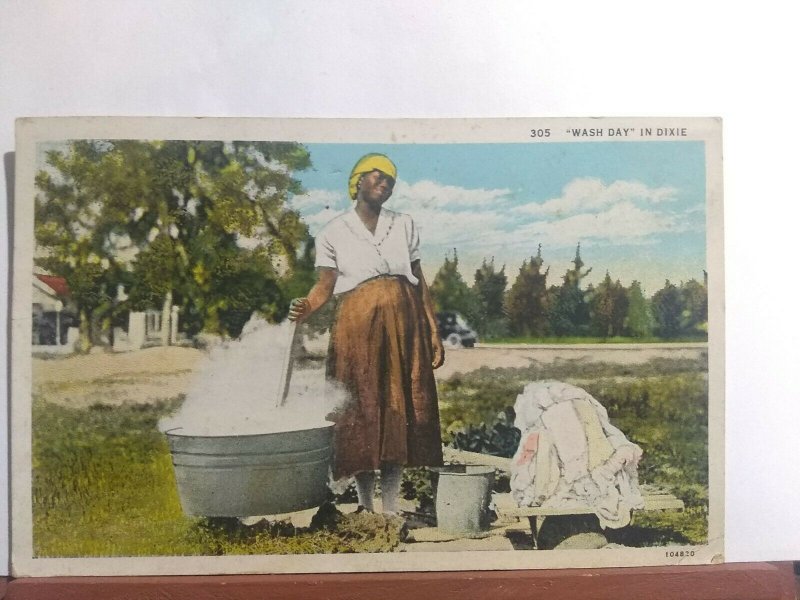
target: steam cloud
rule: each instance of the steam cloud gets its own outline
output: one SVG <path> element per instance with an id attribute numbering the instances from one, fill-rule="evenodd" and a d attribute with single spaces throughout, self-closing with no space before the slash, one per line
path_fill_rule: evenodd
<path id="1" fill-rule="evenodd" d="M 273 326 L 255 315 L 246 325 L 239 339 L 213 348 L 207 357 L 200 364 L 185 401 L 177 413 L 161 420 L 158 427 L 162 431 L 182 435 L 211 436 L 249 435 L 293 431 L 324 426 L 329 424 L 325 417 L 348 400 L 346 391 L 325 380 L 323 368 L 293 369 L 288 396 L 284 406 L 278 406 L 279 389 L 285 354 L 291 342 L 289 322 Z"/>

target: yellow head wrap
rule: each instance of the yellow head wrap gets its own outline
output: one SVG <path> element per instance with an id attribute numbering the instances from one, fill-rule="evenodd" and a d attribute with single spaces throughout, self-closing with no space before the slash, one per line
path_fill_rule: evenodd
<path id="1" fill-rule="evenodd" d="M 386 155 L 373 153 L 364 156 L 356 163 L 351 172 L 349 180 L 349 192 L 351 199 L 355 200 L 358 191 L 357 186 L 359 180 L 361 176 L 374 170 L 378 170 L 396 180 L 397 176 L 397 170 L 395 165 Z"/>

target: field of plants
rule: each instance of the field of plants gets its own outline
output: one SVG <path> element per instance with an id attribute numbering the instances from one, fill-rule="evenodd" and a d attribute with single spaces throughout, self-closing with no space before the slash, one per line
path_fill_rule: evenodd
<path id="1" fill-rule="evenodd" d="M 157 430 L 158 419 L 176 409 L 183 400 L 181 396 L 146 404 L 67 406 L 52 396 L 59 388 L 40 388 L 33 403 L 33 535 L 36 557 L 123 556 L 382 552 L 397 549 L 402 533 L 395 520 L 364 513 L 343 515 L 331 509 L 306 528 L 296 528 L 287 523 L 264 523 L 248 528 L 233 520 L 189 518 L 181 513 L 166 440 Z M 639 479 L 667 488 L 687 503 L 684 513 L 645 513 L 637 515 L 634 525 L 618 533 L 612 541 L 634 546 L 673 543 L 702 543 L 707 537 L 708 477 L 707 446 L 707 388 L 705 360 L 662 360 L 636 366 L 561 361 L 548 365 L 511 369 L 481 369 L 440 382 L 441 408 L 445 441 L 475 450 L 506 454 L 513 445 L 514 432 L 508 427 L 508 409 L 525 382 L 537 379 L 559 379 L 584 387 L 607 407 L 611 420 L 644 450 Z M 423 474 L 410 472 L 403 487 L 407 496 L 429 505 L 430 491 Z"/>
<path id="2" fill-rule="evenodd" d="M 525 368 L 483 369 L 452 377 L 440 385 L 440 403 L 445 442 L 466 450 L 511 457 L 516 448 L 520 433 L 512 427 L 514 400 L 527 382 L 544 379 L 560 380 L 584 388 L 607 408 L 610 420 L 643 449 L 644 455 L 639 467 L 640 483 L 652 484 L 669 491 L 685 502 L 686 511 L 678 513 L 637 513 L 633 526 L 617 532 L 609 532 L 616 542 L 634 546 L 646 546 L 670 543 L 705 543 L 707 538 L 708 494 L 708 398 L 707 363 L 705 359 L 654 359 L 642 365 L 624 365 L 565 360 Z"/>

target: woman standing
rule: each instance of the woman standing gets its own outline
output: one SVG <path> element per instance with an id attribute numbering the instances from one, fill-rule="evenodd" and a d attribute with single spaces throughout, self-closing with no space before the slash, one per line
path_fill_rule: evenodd
<path id="1" fill-rule="evenodd" d="M 444 363 L 444 349 L 440 339 L 432 301 L 420 264 L 418 232 L 410 216 L 382 208 L 392 193 L 397 174 L 395 165 L 383 154 L 368 154 L 359 160 L 350 174 L 349 193 L 354 202 L 353 209 L 329 222 L 315 238 L 318 279 L 306 298 L 293 299 L 290 309 L 290 319 L 303 321 L 335 295 L 340 299 L 332 330 L 327 365 L 327 376 L 342 383 L 351 393 L 351 402 L 335 415 L 334 477 L 355 476 L 360 506 L 372 511 L 376 470 L 381 472 L 383 512 L 397 513 L 403 466 L 436 466 L 442 463 L 438 402 L 433 371 Z"/>

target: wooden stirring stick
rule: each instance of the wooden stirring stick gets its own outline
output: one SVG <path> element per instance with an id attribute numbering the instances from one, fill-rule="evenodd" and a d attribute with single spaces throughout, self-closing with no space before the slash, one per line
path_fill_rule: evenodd
<path id="1" fill-rule="evenodd" d="M 285 405 L 289 390 L 294 359 L 293 351 L 297 329 L 297 323 L 294 321 L 290 321 L 289 330 L 287 334 L 288 340 L 281 371 L 281 377 L 278 388 L 278 397 L 276 401 L 276 406 L 280 408 Z"/>

